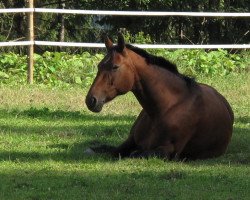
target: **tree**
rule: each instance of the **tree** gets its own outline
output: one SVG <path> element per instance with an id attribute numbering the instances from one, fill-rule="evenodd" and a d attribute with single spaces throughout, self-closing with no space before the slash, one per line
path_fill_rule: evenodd
<path id="1" fill-rule="evenodd" d="M 250 40 L 250 33 L 246 32 L 250 30 L 250 23 L 248 18 L 215 18 L 193 17 L 149 17 L 107 16 L 100 16 L 57 14 L 46 13 L 40 14 L 35 14 L 35 36 L 37 40 L 54 41 L 94 42 L 101 42 L 101 36 L 105 33 L 113 35 L 121 28 L 128 31 L 133 37 L 140 32 L 143 32 L 151 37 L 151 41 L 155 43 L 178 44 L 176 43 L 185 44 L 193 43 L 197 44 L 230 43 L 248 43 Z M 250 1 L 238 0 L 207 0 L 203 1 L 195 0 L 171 0 L 167 1 L 161 0 L 157 1 L 151 0 L 107 0 L 103 1 L 95 0 L 80 0 L 76 1 L 72 0 L 35 0 L 36 7 L 57 8 L 76 9 L 107 10 L 128 10 L 151 11 L 189 11 L 206 12 L 210 11 L 215 12 L 249 12 L 250 8 Z M 27 27 L 26 16 L 23 12 L 15 14 L 1 14 L 0 23 L 0 41 L 5 41 L 19 39 L 25 39 Z M 0 8 L 12 8 L 25 7 L 25 0 L 8 0 L 0 0 Z M 56 47 L 36 47 L 36 52 L 42 52 L 46 50 L 56 51 L 61 49 Z M 75 49 L 70 50 L 75 51 Z"/>

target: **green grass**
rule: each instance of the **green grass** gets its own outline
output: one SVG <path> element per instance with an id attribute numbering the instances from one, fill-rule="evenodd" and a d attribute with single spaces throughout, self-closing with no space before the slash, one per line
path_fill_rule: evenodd
<path id="1" fill-rule="evenodd" d="M 84 150 L 90 146 L 104 143 L 117 145 L 125 139 L 133 122 L 141 109 L 134 97 L 130 94 L 118 98 L 105 106 L 101 114 L 94 114 L 88 111 L 84 103 L 86 91 L 80 88 L 51 88 L 39 86 L 25 86 L 13 87 L 4 85 L 0 86 L 0 200 L 13 200 L 70 199 L 74 200 L 81 199 L 181 199 L 250 199 L 250 131 L 250 74 L 239 74 L 225 77 L 217 77 L 211 78 L 199 77 L 198 80 L 212 85 L 225 95 L 233 107 L 235 114 L 235 121 L 233 137 L 226 154 L 218 158 L 202 161 L 185 162 L 163 161 L 157 158 L 143 159 L 136 159 L 112 160 L 109 156 L 100 155 L 88 156 L 84 154 Z"/>

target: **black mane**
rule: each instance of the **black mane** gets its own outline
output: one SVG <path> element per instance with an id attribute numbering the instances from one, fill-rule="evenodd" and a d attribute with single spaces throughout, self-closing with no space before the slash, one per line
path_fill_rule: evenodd
<path id="1" fill-rule="evenodd" d="M 182 74 L 180 74 L 177 68 L 177 66 L 169 61 L 162 57 L 157 56 L 150 54 L 146 51 L 143 49 L 133 46 L 129 44 L 126 44 L 126 48 L 127 48 L 133 51 L 139 55 L 140 55 L 146 59 L 146 62 L 151 64 L 156 65 L 165 69 L 166 69 L 175 74 L 179 77 L 183 79 L 187 84 L 189 86 L 194 84 L 195 82 L 194 78 L 191 78 Z"/>
<path id="2" fill-rule="evenodd" d="M 146 51 L 143 49 L 133 46 L 129 44 L 126 44 L 126 47 L 131 50 L 145 58 L 147 63 L 148 63 L 159 66 L 168 70 L 176 74 L 178 74 L 179 73 L 177 68 L 175 64 L 174 64 L 162 57 L 157 56 L 150 54 Z"/>

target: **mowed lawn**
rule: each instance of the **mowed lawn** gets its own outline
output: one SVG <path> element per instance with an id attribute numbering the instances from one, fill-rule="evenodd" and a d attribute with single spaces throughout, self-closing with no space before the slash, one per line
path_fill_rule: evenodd
<path id="1" fill-rule="evenodd" d="M 126 138 L 133 122 L 141 109 L 135 98 L 130 94 L 118 98 L 106 105 L 102 113 L 94 114 L 88 111 L 84 102 L 86 90 L 77 87 L 67 88 L 51 88 L 43 86 L 0 86 L 0 200 L 27 200 L 64 199 L 71 200 L 95 199 L 99 200 L 106 199 L 158 199 L 162 200 L 171 199 L 193 199 L 237 200 L 250 199 L 250 74 L 240 74 L 223 77 L 208 78 L 199 76 L 197 80 L 216 87 L 229 101 L 235 113 L 235 120 L 233 137 L 226 154 L 218 158 L 201 161 L 184 162 L 170 161 L 163 161 L 157 158 L 143 159 L 132 159 L 114 160 L 107 156 L 98 154 L 91 156 L 84 154 L 85 149 L 91 146 L 101 144 L 111 144 L 118 145 Z"/>

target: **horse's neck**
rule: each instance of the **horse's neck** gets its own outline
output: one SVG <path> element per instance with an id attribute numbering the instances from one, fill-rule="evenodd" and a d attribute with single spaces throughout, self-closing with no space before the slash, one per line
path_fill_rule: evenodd
<path id="1" fill-rule="evenodd" d="M 183 95 L 184 90 L 185 86 L 183 88 L 184 81 L 171 72 L 167 70 L 157 66 L 149 66 L 145 63 L 141 63 L 136 65 L 137 77 L 137 81 L 133 90 L 134 94 L 142 106 L 147 112 L 147 113 L 152 115 L 156 114 L 160 114 L 161 112 L 165 112 L 172 106 L 177 102 L 181 95 Z"/>

